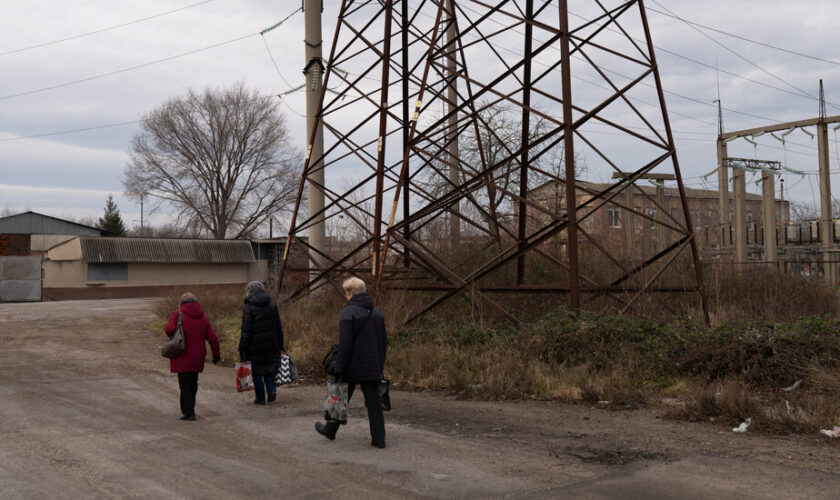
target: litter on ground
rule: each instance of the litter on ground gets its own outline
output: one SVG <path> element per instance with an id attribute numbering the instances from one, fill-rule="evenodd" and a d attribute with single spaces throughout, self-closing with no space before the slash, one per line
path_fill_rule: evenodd
<path id="1" fill-rule="evenodd" d="M 733 432 L 740 433 L 746 432 L 751 423 L 751 418 L 747 418 L 744 422 L 742 422 L 739 426 L 732 429 Z"/>

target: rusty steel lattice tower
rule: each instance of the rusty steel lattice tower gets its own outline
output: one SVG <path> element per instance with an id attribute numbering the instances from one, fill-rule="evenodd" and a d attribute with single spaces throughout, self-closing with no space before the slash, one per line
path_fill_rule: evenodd
<path id="1" fill-rule="evenodd" d="M 287 263 L 290 245 L 303 245 L 310 255 L 309 279 L 292 285 L 292 299 L 347 274 L 370 275 L 379 287 L 428 291 L 430 299 L 419 307 L 411 320 L 459 294 L 515 320 L 515 314 L 496 298 L 505 293 L 568 294 L 571 308 L 579 308 L 582 296 L 612 296 L 625 311 L 643 292 L 698 292 L 707 318 L 700 264 L 643 1 L 579 0 L 554 0 L 343 0 L 329 54 L 317 122 L 324 124 L 324 157 L 307 156 L 280 273 L 280 284 L 292 268 Z M 301 207 L 315 167 L 325 170 L 324 184 L 314 187 L 324 193 L 328 235 L 326 248 L 311 247 L 304 236 L 319 214 L 304 215 Z M 677 206 L 669 208 L 642 188 L 641 181 L 658 175 L 677 180 Z M 619 240 L 626 231 L 604 231 L 593 221 L 609 219 L 611 227 L 658 227 L 660 237 L 635 236 L 637 243 Z M 585 173 L 608 179 L 617 172 L 618 181 L 599 184 L 582 180 Z M 676 261 L 684 264 L 680 271 L 665 273 Z M 633 204 L 633 193 L 645 208 Z"/>

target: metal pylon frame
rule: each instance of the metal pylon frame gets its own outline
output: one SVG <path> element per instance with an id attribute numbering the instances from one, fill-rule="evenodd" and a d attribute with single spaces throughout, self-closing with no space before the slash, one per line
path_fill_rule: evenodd
<path id="1" fill-rule="evenodd" d="M 419 309 L 409 322 L 461 293 L 515 321 L 517 317 L 488 295 L 500 293 L 568 293 L 571 308 L 580 308 L 582 294 L 612 296 L 621 302 L 623 312 L 645 292 L 698 292 L 708 322 L 708 314 L 701 267 L 643 0 L 575 0 L 576 13 L 562 0 L 342 0 L 330 51 L 316 125 L 323 124 L 326 145 L 323 158 L 306 158 L 279 278 L 282 286 L 290 244 L 300 244 L 321 261 L 312 260 L 312 280 L 290 292 L 292 300 L 345 274 L 368 276 L 384 288 L 423 290 L 439 294 Z M 621 260 L 613 235 L 597 231 L 591 221 L 618 209 L 669 229 L 670 241 L 634 260 Z M 636 182 L 657 168 L 676 175 L 681 204 L 672 212 L 645 193 Z M 314 164 L 326 171 L 324 211 L 307 218 L 301 208 Z M 612 184 L 591 184 L 581 178 L 582 153 L 606 170 L 631 173 Z M 329 249 L 313 249 L 302 236 L 320 214 L 335 231 Z M 689 249 L 693 280 L 667 278 L 666 269 Z M 463 229 L 459 248 L 449 248 L 444 228 L 458 220 Z M 632 189 L 658 212 L 624 204 L 620 193 Z M 449 145 L 458 140 L 462 154 L 450 158 Z M 548 189 L 556 194 L 550 202 L 538 194 Z M 448 173 L 457 169 L 457 183 Z"/>

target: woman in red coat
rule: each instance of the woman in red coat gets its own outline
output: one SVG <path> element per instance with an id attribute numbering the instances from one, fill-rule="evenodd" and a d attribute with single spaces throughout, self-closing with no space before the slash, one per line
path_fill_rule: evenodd
<path id="1" fill-rule="evenodd" d="M 177 357 L 170 360 L 170 369 L 172 373 L 178 373 L 180 392 L 181 420 L 192 421 L 196 420 L 194 408 L 198 384 L 198 373 L 203 371 L 206 353 L 205 340 L 210 343 L 214 365 L 220 361 L 220 352 L 219 341 L 200 305 L 193 294 L 186 293 L 182 295 L 179 308 L 173 311 L 164 329 L 166 334 L 171 337 L 177 329 L 178 315 L 179 309 L 182 314 L 182 325 L 185 341 L 185 350 Z"/>

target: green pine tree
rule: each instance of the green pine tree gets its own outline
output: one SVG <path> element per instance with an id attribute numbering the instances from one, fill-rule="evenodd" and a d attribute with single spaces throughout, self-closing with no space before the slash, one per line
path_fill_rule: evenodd
<path id="1" fill-rule="evenodd" d="M 101 230 L 109 232 L 111 236 L 126 236 L 126 231 L 117 206 L 113 199 L 112 195 L 109 195 L 106 204 L 104 216 L 99 219 L 97 226 Z"/>

